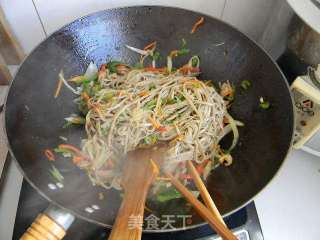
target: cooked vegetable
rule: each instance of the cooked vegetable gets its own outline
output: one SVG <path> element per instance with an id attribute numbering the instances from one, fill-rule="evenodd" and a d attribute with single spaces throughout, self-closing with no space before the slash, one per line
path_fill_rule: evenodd
<path id="1" fill-rule="evenodd" d="M 64 75 L 62 70 L 59 74 L 59 81 L 62 81 L 67 88 L 69 88 L 69 90 L 71 90 L 74 94 L 79 95 L 80 95 L 80 93 L 68 84 L 69 83 L 65 80 Z"/>
<path id="2" fill-rule="evenodd" d="M 251 87 L 251 82 L 247 80 L 243 80 L 243 82 L 242 80 L 240 85 L 242 89 L 246 90 Z"/>
<path id="3" fill-rule="evenodd" d="M 144 143 L 147 145 L 151 145 L 156 144 L 158 140 L 158 136 L 155 134 L 149 136 L 146 136 L 144 139 Z"/>
<path id="4" fill-rule="evenodd" d="M 220 94 L 226 102 L 227 106 L 230 105 L 228 104 L 234 100 L 235 93 L 235 89 L 233 85 L 228 81 L 225 82 L 221 84 L 220 85 Z"/>
<path id="5" fill-rule="evenodd" d="M 199 68 L 200 64 L 200 60 L 198 56 L 195 56 L 191 57 L 191 58 L 188 63 L 188 66 L 191 68 Z"/>
<path id="6" fill-rule="evenodd" d="M 62 149 L 65 151 L 67 151 L 82 155 L 82 153 L 80 149 L 72 145 L 68 144 L 61 144 L 57 147 L 61 150 Z"/>
<path id="7" fill-rule="evenodd" d="M 63 83 L 61 79 L 60 80 L 59 78 L 58 83 L 54 96 L 56 98 L 59 96 L 62 86 Z"/>
<path id="8" fill-rule="evenodd" d="M 84 77 L 90 81 L 95 80 L 93 79 L 97 78 L 98 73 L 98 69 L 97 65 L 92 62 L 91 62 L 88 67 L 84 75 Z"/>
<path id="9" fill-rule="evenodd" d="M 270 108 L 271 105 L 270 102 L 264 100 L 263 97 L 260 97 L 259 101 L 261 102 L 259 104 L 260 108 L 265 109 L 265 110 Z"/>
<path id="10" fill-rule="evenodd" d="M 75 77 L 74 77 L 68 80 L 68 82 L 71 82 L 79 84 L 83 83 L 84 81 L 88 81 L 88 79 L 84 76 L 77 76 Z"/>
<path id="11" fill-rule="evenodd" d="M 112 61 L 107 64 L 108 68 L 109 69 L 111 73 L 116 73 L 117 71 L 117 67 L 116 69 L 117 65 L 122 64 L 121 62 L 117 61 Z"/>
<path id="12" fill-rule="evenodd" d="M 81 125 L 85 124 L 85 118 L 78 116 L 71 116 L 64 119 L 67 121 L 65 122 L 77 125 Z"/>
<path id="13" fill-rule="evenodd" d="M 156 51 L 153 55 L 152 57 L 154 61 L 161 60 L 162 58 L 162 57 L 158 51 Z"/>
<path id="14" fill-rule="evenodd" d="M 87 136 L 82 142 L 81 149 L 69 144 L 60 144 L 54 151 L 70 155 L 74 164 L 86 171 L 93 185 L 98 185 L 108 189 L 113 188 L 121 190 L 120 179 L 122 166 L 125 165 L 125 154 L 139 146 L 152 145 L 156 144 L 160 141 L 169 141 L 170 145 L 164 168 L 181 179 L 185 186 L 192 177 L 187 173 L 185 164 L 187 160 L 193 159 L 198 172 L 204 180 L 216 165 L 215 159 L 226 165 L 231 164 L 232 158 L 230 154 L 238 142 L 239 134 L 237 127 L 243 125 L 231 117 L 227 111 L 226 100 L 234 97 L 234 86 L 228 81 L 220 84 L 220 94 L 212 87 L 199 80 L 196 76 L 200 73 L 200 60 L 198 56 L 192 56 L 186 64 L 176 70 L 173 66 L 173 58 L 189 52 L 186 46 L 186 41 L 182 39 L 181 49 L 171 51 L 167 59 L 167 67 L 156 67 L 156 61 L 160 59 L 160 54 L 156 50 L 156 42 L 151 43 L 142 49 L 126 46 L 131 50 L 141 54 L 141 59 L 137 67 L 130 67 L 119 61 L 112 61 L 101 66 L 99 72 L 94 79 L 75 82 L 72 84 L 79 84 L 76 89 L 71 88 L 80 95 L 76 100 L 80 110 L 84 116 L 72 115 L 66 118 L 68 124 L 84 124 Z M 182 197 L 165 179 L 159 177 L 154 187 L 160 202 Z M 233 135 L 233 140 L 229 150 L 223 151 L 219 146 L 219 141 L 232 131 Z M 141 68 L 146 57 L 152 58 L 152 66 Z M 158 175 L 159 170 L 156 164 L 151 160 L 152 170 Z"/>
<path id="15" fill-rule="evenodd" d="M 204 23 L 204 17 L 201 17 L 194 25 L 192 28 L 190 33 L 192 34 L 195 33 L 195 32 L 199 27 L 200 26 Z"/>
<path id="16" fill-rule="evenodd" d="M 157 200 L 160 202 L 164 202 L 175 199 L 182 198 L 182 196 L 175 188 L 171 187 L 172 188 L 169 188 L 163 191 L 159 191 L 161 192 L 157 195 Z"/>
<path id="17" fill-rule="evenodd" d="M 187 42 L 184 38 L 180 39 L 182 40 L 182 48 L 185 48 L 187 44 Z"/>
<path id="18" fill-rule="evenodd" d="M 62 183 L 64 179 L 63 175 L 60 172 L 53 164 L 51 168 L 49 171 L 52 177 L 58 182 Z"/>
<path id="19" fill-rule="evenodd" d="M 68 149 L 58 147 L 54 149 L 54 152 L 59 153 L 72 153 L 74 152 Z"/>
<path id="20" fill-rule="evenodd" d="M 155 41 L 153 42 L 152 42 L 144 47 L 144 50 L 152 50 L 156 48 L 157 42 Z"/>
<path id="21" fill-rule="evenodd" d="M 45 154 L 48 160 L 51 161 L 55 161 L 55 157 L 53 153 L 50 149 L 46 149 L 45 152 Z"/>

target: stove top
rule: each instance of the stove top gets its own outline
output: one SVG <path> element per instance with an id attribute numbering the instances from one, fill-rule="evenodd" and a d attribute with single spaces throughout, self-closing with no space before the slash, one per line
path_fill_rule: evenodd
<path id="1" fill-rule="evenodd" d="M 13 240 L 17 240 L 31 224 L 38 214 L 45 210 L 49 206 L 49 202 L 37 193 L 25 179 L 22 185 L 16 218 L 13 236 Z M 248 205 L 225 219 L 226 224 L 234 231 L 240 240 L 263 240 L 263 236 L 256 210 L 254 203 L 253 201 Z M 169 233 L 149 233 L 143 234 L 142 239 L 147 240 L 192 240 L 198 239 L 201 240 L 216 240 L 220 239 L 211 229 L 208 225 L 205 225 L 194 229 Z M 76 219 L 68 231 L 64 239 L 65 240 L 85 240 L 89 239 L 106 240 L 111 230 L 96 225 L 80 219 Z"/>

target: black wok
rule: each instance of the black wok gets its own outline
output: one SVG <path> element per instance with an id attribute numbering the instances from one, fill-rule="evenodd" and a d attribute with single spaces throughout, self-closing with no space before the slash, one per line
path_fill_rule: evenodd
<path id="1" fill-rule="evenodd" d="M 233 152 L 234 163 L 229 167 L 221 166 L 213 170 L 207 181 L 207 186 L 222 214 L 227 216 L 246 204 L 266 186 L 277 172 L 286 156 L 291 144 L 293 129 L 293 110 L 289 88 L 283 75 L 273 60 L 255 43 L 246 36 L 222 21 L 206 16 L 204 25 L 199 28 L 195 34 L 190 34 L 191 27 L 203 14 L 176 8 L 154 7 L 132 7 L 103 11 L 81 18 L 55 32 L 39 45 L 27 58 L 18 71 L 10 88 L 5 107 L 5 115 L 6 131 L 11 153 L 23 172 L 26 179 L 47 199 L 78 216 L 98 224 L 108 227 L 112 225 L 121 202 L 121 197 L 117 191 L 92 186 L 86 174 L 80 170 L 68 160 L 60 158 L 51 163 L 44 157 L 44 149 L 53 148 L 62 142 L 59 136 L 67 137 L 69 143 L 79 146 L 81 139 L 86 136 L 82 127 L 63 128 L 64 118 L 72 113 L 78 112 L 77 107 L 73 102 L 74 94 L 63 87 L 60 98 L 53 98 L 59 72 L 63 69 L 66 77 L 82 74 L 91 60 L 100 64 L 112 59 L 118 59 L 129 64 L 138 62 L 138 56 L 123 46 L 126 44 L 140 48 L 153 41 L 157 41 L 160 52 L 165 56 L 172 50 L 180 47 L 182 37 L 186 40 L 191 53 L 199 55 L 201 60 L 201 79 L 211 79 L 215 82 L 230 80 L 237 88 L 234 104 L 231 109 L 231 114 L 237 119 L 245 123 L 245 127 L 240 128 L 240 142 Z M 156 216 L 185 214 L 192 215 L 192 222 L 187 227 L 191 228 L 204 223 L 193 210 L 186 206 L 184 198 L 161 204 L 153 202 L 146 203 Z M 64 187 L 52 190 L 48 187 L 48 183 L 55 183 L 49 172 L 52 164 L 64 175 Z M 271 102 L 271 108 L 265 111 L 258 106 L 260 96 Z M 239 85 L 243 79 L 251 81 L 252 87 L 246 91 L 241 91 Z M 85 209 L 95 204 L 101 208 L 89 214 Z M 178 58 L 175 64 L 178 66 L 186 62 L 188 56 Z M 176 221 L 175 228 L 181 228 L 181 221 Z M 98 199 L 102 191 L 105 199 Z M 172 231 L 168 229 L 161 231 Z"/>

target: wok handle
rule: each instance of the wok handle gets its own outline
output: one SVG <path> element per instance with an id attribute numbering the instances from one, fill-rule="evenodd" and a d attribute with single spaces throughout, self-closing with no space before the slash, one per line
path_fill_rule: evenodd
<path id="1" fill-rule="evenodd" d="M 74 216 L 52 205 L 46 209 L 44 213 L 39 214 L 30 227 L 26 231 L 20 239 L 21 240 L 59 240 L 63 239 L 66 234 L 67 230 L 74 220 Z"/>
<path id="2" fill-rule="evenodd" d="M 144 209 L 147 193 L 149 188 L 141 186 L 141 187 L 137 188 L 132 191 L 125 191 L 122 204 L 118 212 L 118 214 L 114 224 L 112 228 L 112 231 L 108 239 L 109 240 L 137 240 L 141 239 L 142 233 L 142 229 Z"/>

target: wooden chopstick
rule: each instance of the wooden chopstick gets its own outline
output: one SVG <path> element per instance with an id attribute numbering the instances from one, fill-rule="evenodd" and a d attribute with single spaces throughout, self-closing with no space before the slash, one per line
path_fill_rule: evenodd
<path id="1" fill-rule="evenodd" d="M 191 174 L 196 185 L 200 192 L 200 194 L 207 208 L 226 226 L 226 225 L 221 215 L 211 197 L 201 178 L 198 173 L 193 164 L 191 160 L 188 160 L 187 163 L 188 170 L 190 174 Z"/>
<path id="2" fill-rule="evenodd" d="M 220 220 L 208 210 L 206 206 L 200 202 L 197 198 L 195 198 L 191 192 L 182 184 L 169 173 L 166 173 L 166 176 L 169 177 L 171 182 L 176 188 L 187 200 L 194 208 L 202 218 L 206 220 L 211 227 L 225 240 L 237 240 L 237 238 Z"/>

